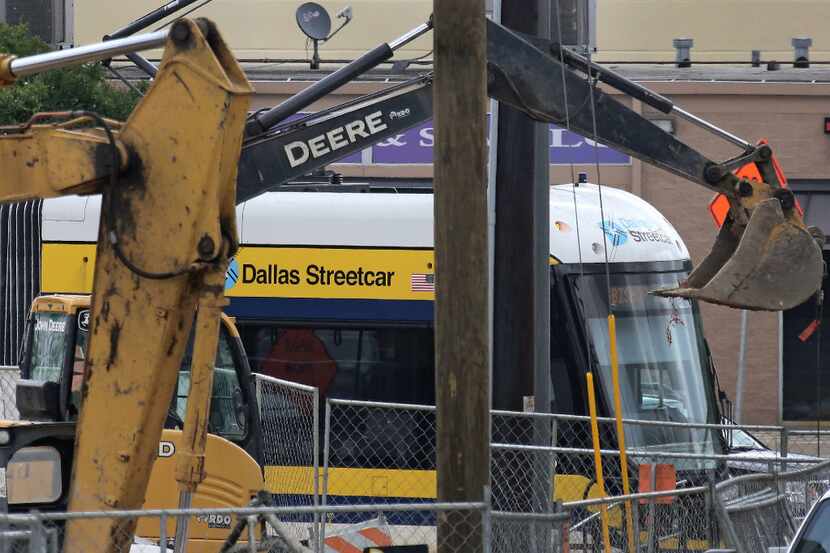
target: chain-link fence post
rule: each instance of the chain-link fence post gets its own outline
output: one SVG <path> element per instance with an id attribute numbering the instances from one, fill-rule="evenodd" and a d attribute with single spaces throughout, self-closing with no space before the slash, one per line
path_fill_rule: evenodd
<path id="1" fill-rule="evenodd" d="M 716 499 L 716 480 L 714 471 L 707 471 L 707 490 L 705 498 L 707 523 L 709 532 L 707 533 L 711 549 L 718 549 L 720 544 L 718 532 L 717 516 L 715 503 Z"/>
<path id="2" fill-rule="evenodd" d="M 330 453 L 331 433 L 331 411 L 332 407 L 328 397 L 325 403 L 323 459 L 322 507 L 326 507 L 328 502 L 329 464 Z M 318 551 L 322 552 L 324 550 L 323 545 L 325 541 L 326 523 L 327 523 L 325 509 L 324 510 L 319 535 L 319 544 Z"/>
<path id="3" fill-rule="evenodd" d="M 30 512 L 29 527 L 30 532 L 29 541 L 29 553 L 45 553 L 47 546 L 47 538 L 44 526 L 38 512 L 34 511 Z"/>
<path id="4" fill-rule="evenodd" d="M 320 444 L 319 435 L 320 429 L 319 404 L 319 389 L 315 387 L 313 390 L 313 436 L 313 503 L 314 507 L 320 507 Z M 313 536 L 310 536 L 309 543 L 313 547 L 315 551 L 322 551 L 322 541 L 320 540 L 322 523 L 319 511 L 315 510 L 314 517 L 314 525 Z"/>
<path id="5" fill-rule="evenodd" d="M 168 518 L 166 513 L 162 513 L 159 518 L 159 546 L 161 551 L 166 550 L 167 538 L 167 520 Z"/>
<path id="6" fill-rule="evenodd" d="M 492 553 L 492 507 L 491 486 L 484 486 L 483 498 L 484 504 L 481 514 L 482 541 L 483 547 L 483 553 Z"/>
<path id="7" fill-rule="evenodd" d="M 781 427 L 780 444 L 780 455 L 785 458 L 788 456 L 789 444 L 789 435 L 788 428 L 784 426 Z M 787 472 L 787 465 L 786 461 L 782 461 L 782 470 Z"/>
<path id="8" fill-rule="evenodd" d="M 257 517 L 252 515 L 247 517 L 247 521 L 248 545 L 249 553 L 257 553 L 256 529 L 257 523 Z"/>
<path id="9" fill-rule="evenodd" d="M 10 525 L 8 520 L 7 515 L 0 514 L 0 553 L 8 553 L 12 550 L 11 545 L 11 538 L 8 537 L 8 533 L 11 529 L 11 525 Z"/>
<path id="10" fill-rule="evenodd" d="M 656 500 L 652 497 L 649 501 L 647 537 L 648 543 L 647 542 L 648 553 L 654 553 L 655 549 L 656 531 Z M 649 476 L 650 482 L 650 490 L 653 491 L 657 490 L 656 483 L 657 464 L 653 463 L 652 462 Z"/>

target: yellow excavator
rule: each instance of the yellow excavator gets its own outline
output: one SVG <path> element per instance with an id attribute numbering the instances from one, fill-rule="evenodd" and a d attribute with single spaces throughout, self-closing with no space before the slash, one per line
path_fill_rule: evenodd
<path id="1" fill-rule="evenodd" d="M 162 431 L 183 355 L 194 330 L 189 399 L 174 474 L 180 485 L 179 504 L 187 507 L 204 473 L 205 449 L 210 446 L 206 432 L 226 269 L 238 243 L 235 215 L 235 180 L 251 86 L 211 21 L 181 19 L 167 31 L 26 58 L 4 57 L 0 63 L 0 81 L 7 83 L 42 70 L 106 58 L 137 50 L 165 46 L 157 80 L 123 125 L 89 112 L 50 113 L 38 115 L 24 125 L 2 128 L 0 154 L 4 170 L 0 179 L 0 201 L 53 197 L 68 194 L 102 193 L 103 203 L 89 320 L 89 342 L 80 394 L 84 407 L 78 415 L 67 507 L 74 512 L 141 508 L 162 435 Z M 132 543 L 136 520 L 99 518 L 67 521 L 64 551 L 122 551 Z M 40 467 L 54 468 L 55 459 L 46 458 Z M 14 440 L 11 425 L 0 440 Z"/>
<path id="2" fill-rule="evenodd" d="M 0 178 L 0 201 L 75 194 L 102 193 L 102 212 L 87 330 L 89 338 L 78 394 L 78 423 L 65 425 L 72 467 L 39 464 L 47 474 L 71 470 L 65 506 L 72 511 L 135 509 L 145 504 L 150 473 L 161 466 L 179 482 L 179 506 L 188 507 L 205 473 L 205 452 L 213 443 L 208 431 L 226 268 L 237 247 L 235 213 L 237 171 L 246 125 L 247 100 L 252 88 L 210 21 L 182 19 L 166 31 L 30 58 L 0 60 L 0 82 L 11 83 L 18 77 L 71 62 L 90 61 L 165 44 L 165 53 L 151 89 L 124 125 L 86 112 L 41 114 L 22 126 L 1 129 L 0 154 L 5 170 Z M 661 292 L 734 306 L 776 310 L 802 302 L 818 289 L 821 277 L 821 252 L 771 165 L 771 149 L 738 142 L 745 152 L 731 160 L 715 164 L 632 113 L 597 91 L 598 140 L 726 195 L 731 210 L 714 249 L 682 289 Z M 563 106 L 550 79 L 560 74 L 551 44 L 541 45 L 488 22 L 489 94 L 541 120 L 556 121 Z M 64 551 L 122 551 L 132 542 L 136 521 L 99 518 L 67 522 Z M 194 325 L 187 407 L 180 439 L 162 434 Z M 569 64 L 638 98 L 648 98 L 688 119 L 692 116 L 651 93 L 575 57 Z M 391 110 L 377 110 L 350 126 L 354 139 L 380 140 Z M 248 167 L 255 163 L 256 148 L 299 127 L 310 134 L 307 143 L 320 144 L 316 122 L 267 135 L 252 135 L 248 120 Z M 56 391 L 51 380 L 23 392 L 31 404 L 54 410 L 54 398 L 72 397 Z M 249 477 L 240 478 L 237 500 L 244 500 L 262 483 L 252 467 Z M 763 180 L 740 180 L 730 171 L 749 162 L 757 165 Z M 3 423 L 0 452 L 15 450 L 15 423 Z M 272 117 L 253 117 L 263 128 L 304 106 L 294 101 Z M 176 447 L 175 465 L 155 462 L 166 442 Z M 46 317 L 42 324 L 60 335 L 69 329 Z M 37 424 L 19 423 L 30 437 L 37 432 Z M 43 435 L 56 434 L 56 423 L 44 423 Z M 177 528 L 177 539 L 187 535 L 186 522 Z M 61 309 L 54 304 L 42 306 L 45 314 Z M 251 465 L 241 453 L 232 461 Z M 0 458 L 3 466 L 15 467 L 10 458 Z M 346 136 L 335 129 L 325 136 Z M 581 79 L 571 89 L 585 88 Z"/>

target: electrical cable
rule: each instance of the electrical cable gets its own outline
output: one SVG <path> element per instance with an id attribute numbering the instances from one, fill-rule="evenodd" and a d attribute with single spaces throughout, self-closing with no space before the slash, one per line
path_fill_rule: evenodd
<path id="1" fill-rule="evenodd" d="M 411 63 L 422 60 L 429 56 L 433 54 L 434 50 L 432 48 L 431 50 L 424 54 L 420 56 L 414 58 L 398 60 L 393 60 L 393 62 Z"/>
<path id="2" fill-rule="evenodd" d="M 197 5 L 192 7 L 180 15 L 168 22 L 161 25 L 154 30 L 154 32 L 162 29 L 167 26 L 168 26 L 182 18 L 186 17 L 187 15 L 213 1 L 214 0 L 205 0 Z"/>
<path id="3" fill-rule="evenodd" d="M 592 137 L 594 153 L 594 162 L 597 175 L 597 181 L 601 221 L 603 232 L 604 259 L 606 276 L 607 298 L 609 310 L 609 315 L 613 314 L 613 310 L 611 292 L 610 269 L 608 254 L 608 240 L 602 193 L 601 174 L 599 159 L 599 152 L 597 140 L 596 103 L 594 92 L 597 80 L 591 83 L 590 71 L 586 76 L 586 83 L 588 87 L 591 108 L 592 126 Z M 589 68 L 591 63 L 591 54 L 589 45 L 586 43 L 585 48 L 587 56 L 586 56 Z M 612 222 L 608 221 L 609 227 Z"/>
<path id="4" fill-rule="evenodd" d="M 577 202 L 577 190 L 578 184 L 572 159 L 570 165 L 572 188 L 572 193 L 576 232 L 580 283 L 584 283 L 584 263 L 583 259 L 578 207 Z M 565 120 L 564 121 L 566 129 L 571 133 L 570 114 L 568 100 L 568 94 L 564 55 L 561 47 L 559 50 L 560 62 L 560 67 L 563 89 L 563 99 Z M 583 326 L 582 331 L 585 341 L 585 349 L 588 362 L 585 367 L 587 373 L 589 370 L 591 353 L 590 341 L 588 329 L 587 317 L 583 317 Z M 557 40 L 561 41 L 562 34 L 561 23 L 561 13 L 560 0 L 557 0 L 556 5 L 557 15 L 556 19 L 557 23 Z M 585 314 L 585 310 L 584 303 L 581 298 L 580 293 L 578 299 L 581 305 L 583 314 Z M 579 112 L 585 104 L 579 108 Z"/>
<path id="5" fill-rule="evenodd" d="M 822 370 L 821 363 L 822 330 L 823 304 L 824 293 L 821 288 L 816 294 L 816 319 L 817 323 L 816 342 L 816 366 L 817 384 L 816 407 L 816 433 L 817 451 L 816 455 L 820 457 L 821 437 L 821 427 L 822 413 L 821 407 L 822 399 L 821 386 L 822 382 L 821 375 Z"/>
<path id="6" fill-rule="evenodd" d="M 102 128 L 107 138 L 110 147 L 112 168 L 110 175 L 109 190 L 104 192 L 104 207 L 107 223 L 110 227 L 107 237 L 113 249 L 115 256 L 132 272 L 144 278 L 158 280 L 172 278 L 190 272 L 190 265 L 166 272 L 150 272 L 139 267 L 129 260 L 121 248 L 116 229 L 117 223 L 115 216 L 113 204 L 113 196 L 118 190 L 118 175 L 120 164 L 120 155 L 114 135 L 110 126 L 103 117 L 94 112 L 88 111 L 74 111 L 69 114 L 71 118 L 84 117 L 92 119 Z"/>

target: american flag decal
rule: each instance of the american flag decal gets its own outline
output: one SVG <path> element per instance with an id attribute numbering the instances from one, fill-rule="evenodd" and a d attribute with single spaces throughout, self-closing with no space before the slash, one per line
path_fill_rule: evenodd
<path id="1" fill-rule="evenodd" d="M 434 273 L 427 274 L 423 273 L 412 273 L 410 279 L 410 287 L 412 292 L 435 292 Z"/>

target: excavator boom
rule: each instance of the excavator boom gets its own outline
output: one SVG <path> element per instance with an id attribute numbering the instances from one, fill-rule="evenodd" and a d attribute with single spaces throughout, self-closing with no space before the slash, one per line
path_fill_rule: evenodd
<path id="1" fill-rule="evenodd" d="M 235 215 L 235 180 L 251 86 L 213 24 L 206 20 L 180 20 L 171 26 L 157 79 L 123 126 L 90 113 L 70 113 L 65 123 L 42 124 L 37 120 L 24 126 L 4 129 L 0 141 L 0 157 L 5 163 L 0 182 L 0 201 L 82 192 L 102 194 L 102 211 L 94 277 L 87 357 L 68 501 L 70 511 L 99 511 L 141 508 L 180 366 L 199 304 L 202 308 L 194 346 L 194 381 L 199 379 L 196 370 L 212 374 L 225 270 L 238 245 Z M 70 553 L 124 551 L 131 543 L 136 520 L 99 518 L 68 521 L 63 550 Z M 209 382 L 187 406 L 200 421 L 186 420 L 190 449 L 176 475 L 184 492 L 192 491 L 202 475 L 206 404 L 210 399 Z M 26 67 L 26 60 L 5 59 L 5 66 L 16 77 L 15 67 Z M 105 46 L 93 53 L 99 57 L 107 54 Z"/>
<path id="2" fill-rule="evenodd" d="M 806 229 L 791 192 L 783 188 L 772 166 L 772 152 L 766 144 L 758 147 L 674 105 L 668 99 L 575 54 L 557 42 L 516 33 L 488 19 L 487 23 L 488 95 L 541 121 L 567 125 L 570 130 L 724 195 L 730 204 L 730 213 L 710 253 L 681 288 L 656 291 L 660 295 L 694 298 L 713 303 L 753 310 L 785 310 L 804 302 L 821 287 L 824 237 L 819 229 Z M 432 29 L 432 18 L 390 43 L 385 42 L 273 108 L 252 114 L 246 125 L 246 140 L 240 160 L 237 203 L 242 202 L 417 124 L 431 116 L 431 75 L 410 91 L 382 93 L 306 118 L 303 123 L 284 124 L 285 120 L 352 79 L 391 57 L 395 49 Z M 674 114 L 739 147 L 742 153 L 725 162 L 714 162 L 595 87 L 599 80 L 662 112 Z M 748 163 L 755 163 L 763 180 L 738 179 L 732 171 Z M 120 37 L 145 27 L 144 19 L 153 20 L 153 13 L 169 12 L 165 9 L 148 14 L 116 34 Z M 189 2 L 185 0 L 169 5 L 173 11 Z"/>
<path id="3" fill-rule="evenodd" d="M 772 152 L 768 145 L 755 146 L 673 105 L 671 101 L 565 50 L 557 43 L 518 34 L 488 20 L 488 92 L 491 97 L 526 113 L 536 120 L 563 125 L 584 136 L 726 196 L 731 211 L 711 251 L 681 288 L 654 292 L 660 295 L 685 297 L 728 306 L 756 310 L 784 310 L 804 302 L 819 289 L 823 272 L 822 237 L 819 229 L 806 229 L 791 192 L 783 188 L 772 162 Z M 432 116 L 431 74 L 395 87 L 290 123 L 285 123 L 247 138 L 241 154 L 237 202 L 241 202 L 412 127 Z M 742 148 L 741 154 L 723 162 L 715 162 L 663 130 L 595 86 L 598 79 L 666 113 L 674 113 Z M 302 101 L 292 99 L 251 119 L 259 123 L 285 120 L 285 105 L 304 107 L 331 90 L 331 83 L 315 83 L 302 92 Z M 739 179 L 732 171 L 753 162 L 763 180 Z M 355 63 L 355 75 L 367 64 Z M 258 126 L 248 123 L 247 132 Z"/>

